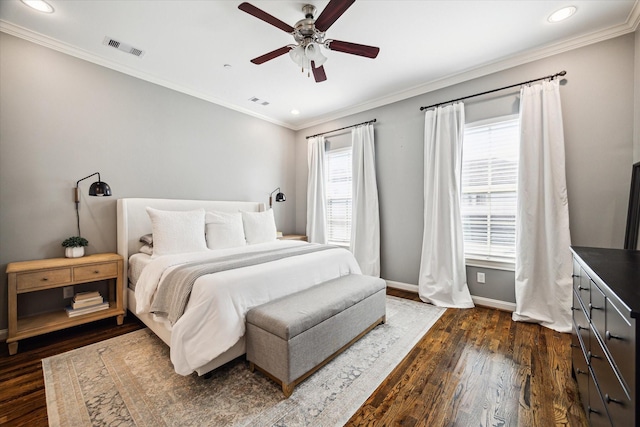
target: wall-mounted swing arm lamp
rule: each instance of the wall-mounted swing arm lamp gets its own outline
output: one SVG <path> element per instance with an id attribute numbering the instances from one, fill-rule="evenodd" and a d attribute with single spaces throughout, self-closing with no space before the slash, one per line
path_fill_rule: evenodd
<path id="1" fill-rule="evenodd" d="M 282 202 L 286 201 L 286 197 L 284 193 L 280 192 L 280 187 L 278 187 L 270 193 L 269 202 L 269 207 L 272 208 L 272 206 L 273 194 L 277 192 L 275 199 L 276 202 Z"/>
<path id="2" fill-rule="evenodd" d="M 99 172 L 97 172 L 92 174 L 77 181 L 76 186 L 74 189 L 74 198 L 76 206 L 77 226 L 78 232 L 78 236 L 81 236 L 80 227 L 79 209 L 80 197 L 79 183 L 82 181 L 94 176 L 98 174 L 98 181 L 91 184 L 89 191 L 89 196 L 96 196 L 100 197 L 107 196 L 111 196 L 112 194 L 110 187 L 106 182 L 101 181 Z"/>

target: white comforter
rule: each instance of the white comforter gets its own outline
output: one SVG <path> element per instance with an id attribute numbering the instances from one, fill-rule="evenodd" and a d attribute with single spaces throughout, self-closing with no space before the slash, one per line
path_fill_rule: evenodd
<path id="1" fill-rule="evenodd" d="M 250 308 L 334 278 L 349 274 L 360 274 L 360 269 L 353 255 L 346 249 L 336 248 L 287 258 L 267 263 L 206 275 L 196 280 L 184 314 L 172 327 L 171 340 L 171 360 L 177 373 L 187 375 L 206 364 L 230 348 L 245 334 L 245 316 Z M 173 267 L 191 261 L 218 257 L 241 252 L 261 251 L 266 249 L 308 244 L 300 241 L 277 241 L 231 249 L 162 256 L 155 259 L 143 270 L 136 285 L 137 314 L 148 313 L 154 295 L 162 279 Z"/>

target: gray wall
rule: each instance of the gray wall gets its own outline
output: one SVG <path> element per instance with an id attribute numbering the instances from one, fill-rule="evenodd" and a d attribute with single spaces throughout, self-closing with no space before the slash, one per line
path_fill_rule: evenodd
<path id="1" fill-rule="evenodd" d="M 4 273 L 7 262 L 63 256 L 62 239 L 77 234 L 73 189 L 77 180 L 97 171 L 114 192 L 111 198 L 88 197 L 87 193 L 92 180 L 83 181 L 80 209 L 82 234 L 90 241 L 87 253 L 116 251 L 116 198 L 141 197 L 268 201 L 268 193 L 279 186 L 291 201 L 295 199 L 295 147 L 293 131 L 75 58 L 0 32 L 0 235 L 0 268 Z M 295 204 L 288 202 L 274 205 L 279 230 L 290 233 L 295 229 Z M 0 329 L 6 328 L 7 308 L 6 274 L 0 275 Z"/>
<path id="2" fill-rule="evenodd" d="M 640 29 L 635 32 L 635 97 L 634 120 L 635 125 L 634 148 L 634 163 L 640 161 Z"/>
<path id="3" fill-rule="evenodd" d="M 563 70 L 567 71 L 566 81 L 561 90 L 565 131 L 566 164 L 572 243 L 576 245 L 621 248 L 623 244 L 633 151 L 634 107 L 634 75 L 640 73 L 640 68 L 634 71 L 635 33 L 577 49 L 419 96 L 300 131 L 296 135 L 296 211 L 296 232 L 304 233 L 306 220 L 306 136 L 375 118 L 376 160 L 381 222 L 381 273 L 383 278 L 408 284 L 417 284 L 419 269 L 423 221 L 423 137 L 424 113 L 419 111 L 419 107 L 464 96 L 547 75 Z M 467 267 L 469 286 L 473 295 L 514 302 L 513 272 Z M 517 97 L 513 92 L 469 101 L 467 105 L 468 119 L 475 120 L 487 115 L 517 111 Z M 486 271 L 486 284 L 476 284 L 475 271 Z"/>

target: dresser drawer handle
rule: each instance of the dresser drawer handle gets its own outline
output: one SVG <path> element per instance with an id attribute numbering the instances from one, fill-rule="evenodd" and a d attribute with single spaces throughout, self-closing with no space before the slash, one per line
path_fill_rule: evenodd
<path id="1" fill-rule="evenodd" d="M 620 340 L 624 340 L 624 338 L 622 337 L 611 334 L 611 332 L 607 330 L 605 334 L 607 340 L 615 339 Z"/>
<path id="2" fill-rule="evenodd" d="M 591 351 L 590 350 L 587 354 L 587 359 L 590 360 L 592 359 L 590 358 L 601 359 L 602 357 L 591 353 Z"/>
<path id="3" fill-rule="evenodd" d="M 592 303 L 589 303 L 589 308 L 595 310 L 603 310 L 603 308 L 601 307 L 593 306 Z"/>
<path id="4" fill-rule="evenodd" d="M 94 274 L 98 274 L 101 272 L 99 270 L 95 270 L 94 273 Z"/>
<path id="5" fill-rule="evenodd" d="M 615 403 L 621 405 L 623 405 L 623 402 L 620 400 L 612 398 L 607 394 L 605 394 L 605 400 L 607 404 L 611 403 Z"/>
<path id="6" fill-rule="evenodd" d="M 571 277 L 574 278 L 581 277 L 578 275 L 574 274 L 573 273 Z"/>
<path id="7" fill-rule="evenodd" d="M 580 307 L 572 307 L 570 308 L 574 311 L 580 310 Z"/>
<path id="8" fill-rule="evenodd" d="M 43 277 L 41 280 L 45 282 L 49 280 L 47 277 Z"/>
<path id="9" fill-rule="evenodd" d="M 589 288 L 580 286 L 578 286 L 578 290 L 580 291 L 585 290 L 589 290 Z"/>
<path id="10" fill-rule="evenodd" d="M 588 408 L 588 412 L 591 413 L 600 414 L 600 411 L 593 409 L 589 406 Z"/>
<path id="11" fill-rule="evenodd" d="M 589 330 L 589 328 L 588 327 L 584 327 L 584 326 L 579 325 L 577 326 L 578 330 Z"/>
<path id="12" fill-rule="evenodd" d="M 582 370 L 578 368 L 577 370 L 576 370 L 578 374 L 582 374 L 587 375 L 587 372 Z"/>

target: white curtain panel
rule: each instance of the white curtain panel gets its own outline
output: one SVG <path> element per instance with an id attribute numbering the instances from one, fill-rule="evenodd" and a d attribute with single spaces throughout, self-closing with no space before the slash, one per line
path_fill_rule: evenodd
<path id="1" fill-rule="evenodd" d="M 570 239 L 568 205 L 565 169 L 565 158 L 562 115 L 558 80 L 531 86 L 525 86 L 521 89 L 520 110 L 521 139 L 520 144 L 516 230 L 516 308 L 512 318 L 516 321 L 534 322 L 561 332 L 571 332 L 572 277 L 572 257 L 570 251 Z"/>
<path id="2" fill-rule="evenodd" d="M 424 225 L 422 251 L 419 279 L 419 296 L 423 301 L 444 307 L 470 308 L 474 306 L 467 286 L 463 242 L 462 223 L 460 209 L 460 191 L 462 148 L 462 141 L 464 129 L 464 103 L 457 103 L 452 105 L 427 111 L 425 117 L 424 163 Z"/>
<path id="3" fill-rule="evenodd" d="M 307 222 L 306 233 L 309 242 L 327 244 L 327 233 L 325 185 L 325 140 L 324 136 L 310 138 L 308 141 L 308 174 L 307 197 Z"/>
<path id="4" fill-rule="evenodd" d="M 352 183 L 353 187 L 352 198 L 351 250 L 359 264 L 363 274 L 376 277 L 380 277 L 380 229 L 378 196 L 375 165 L 374 132 L 372 123 L 352 129 Z"/>

